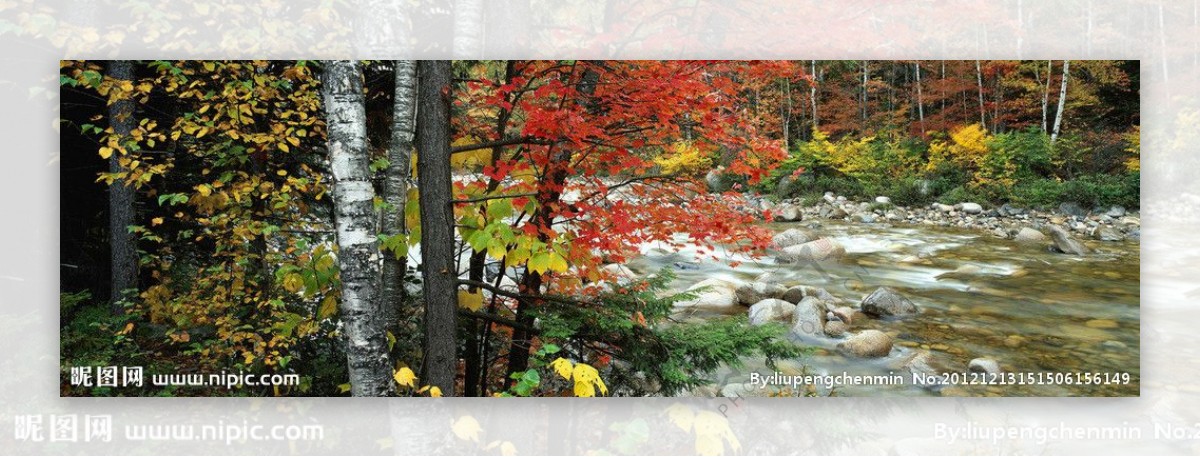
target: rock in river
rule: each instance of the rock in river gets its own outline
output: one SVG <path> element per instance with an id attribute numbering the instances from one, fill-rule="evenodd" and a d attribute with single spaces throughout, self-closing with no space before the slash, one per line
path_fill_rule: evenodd
<path id="1" fill-rule="evenodd" d="M 792 228 L 775 235 L 772 240 L 773 244 L 776 248 L 784 248 L 805 243 L 817 239 L 812 234 L 804 230 L 796 228 Z"/>
<path id="2" fill-rule="evenodd" d="M 901 295 L 893 289 L 886 287 L 881 287 L 863 299 L 860 307 L 864 314 L 875 317 L 905 316 L 917 313 L 917 307 L 909 300 Z"/>
<path id="3" fill-rule="evenodd" d="M 796 206 L 788 204 L 780 205 L 774 209 L 774 220 L 778 222 L 793 222 L 802 220 L 802 213 L 800 208 Z"/>
<path id="4" fill-rule="evenodd" d="M 822 238 L 816 240 L 784 248 L 777 256 L 777 260 L 787 263 L 792 262 L 802 262 L 835 260 L 841 258 L 845 253 L 845 248 L 838 242 L 828 238 Z"/>
<path id="5" fill-rule="evenodd" d="M 995 360 L 988 358 L 977 358 L 969 361 L 968 371 L 974 373 L 983 373 L 997 375 L 1003 373 L 999 365 Z"/>
<path id="6" fill-rule="evenodd" d="M 1103 241 L 1122 241 L 1124 238 L 1123 234 L 1118 230 L 1109 226 L 1101 226 L 1096 229 L 1093 235 L 1095 239 Z"/>
<path id="7" fill-rule="evenodd" d="M 780 285 L 761 282 L 750 282 L 737 287 L 735 291 L 738 300 L 742 305 L 749 306 L 756 304 L 765 299 L 779 299 L 783 297 L 787 289 Z"/>
<path id="8" fill-rule="evenodd" d="M 891 351 L 893 343 L 891 337 L 881 331 L 875 330 L 866 330 L 852 336 L 844 342 L 837 344 L 839 349 L 851 355 L 858 357 L 869 357 L 874 358 L 887 356 Z"/>
<path id="9" fill-rule="evenodd" d="M 826 308 L 824 303 L 815 297 L 806 297 L 797 304 L 794 309 L 792 319 L 792 331 L 799 335 L 806 335 L 811 336 L 818 335 L 822 335 L 824 331 Z"/>
<path id="10" fill-rule="evenodd" d="M 1040 243 L 1046 241 L 1046 236 L 1041 232 L 1029 227 L 1022 227 L 1017 233 L 1014 238 L 1015 241 L 1026 243 Z"/>
<path id="11" fill-rule="evenodd" d="M 696 308 L 721 312 L 727 312 L 738 304 L 735 285 L 727 281 L 716 279 L 708 279 L 698 283 L 687 289 L 690 292 L 706 288 L 704 292 L 699 292 L 695 299 L 675 302 L 674 306 L 684 308 Z"/>
<path id="12" fill-rule="evenodd" d="M 971 214 L 979 214 L 983 212 L 983 208 L 980 204 L 971 202 L 962 203 L 961 209 L 964 213 Z"/>
<path id="13" fill-rule="evenodd" d="M 782 300 L 769 298 L 760 301 L 749 308 L 749 323 L 754 326 L 763 325 L 770 322 L 786 322 L 793 316 L 796 305 Z"/>
<path id="14" fill-rule="evenodd" d="M 1068 234 L 1067 231 L 1060 227 L 1051 225 L 1047 228 L 1054 243 L 1054 247 L 1059 251 L 1064 253 L 1076 255 L 1087 255 L 1090 251 L 1088 248 Z"/>

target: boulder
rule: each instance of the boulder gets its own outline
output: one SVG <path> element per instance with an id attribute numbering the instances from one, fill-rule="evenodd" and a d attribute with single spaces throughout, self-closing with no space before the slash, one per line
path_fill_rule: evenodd
<path id="1" fill-rule="evenodd" d="M 1054 243 L 1054 247 L 1059 251 L 1063 253 L 1075 255 L 1086 255 L 1091 251 L 1080 242 L 1076 240 L 1065 230 L 1057 226 L 1049 226 L 1048 229 L 1050 236 Z"/>
<path id="2" fill-rule="evenodd" d="M 847 217 L 848 213 L 840 207 L 834 206 L 823 206 L 820 211 L 819 214 L 820 217 L 828 219 L 843 219 Z"/>
<path id="3" fill-rule="evenodd" d="M 844 256 L 845 252 L 845 248 L 839 243 L 831 239 L 825 238 L 821 238 L 816 240 L 784 248 L 777 256 L 777 260 L 787 263 L 837 260 Z"/>
<path id="4" fill-rule="evenodd" d="M 1097 228 L 1093 234 L 1094 238 L 1101 241 L 1121 241 L 1124 239 L 1124 235 L 1118 230 L 1109 226 L 1102 226 Z"/>
<path id="5" fill-rule="evenodd" d="M 727 190 L 720 173 L 718 170 L 715 169 L 710 171 L 706 174 L 705 179 L 709 192 L 723 192 Z"/>
<path id="6" fill-rule="evenodd" d="M 838 344 L 838 349 L 848 354 L 856 357 L 873 358 L 884 357 L 890 354 L 893 344 L 891 337 L 881 331 L 875 330 L 866 330 L 852 336 L 845 341 Z"/>
<path id="7" fill-rule="evenodd" d="M 962 203 L 961 209 L 964 213 L 971 214 L 979 214 L 983 212 L 983 208 L 980 204 L 971 202 Z"/>
<path id="8" fill-rule="evenodd" d="M 1022 227 L 1014 237 L 1014 240 L 1023 243 L 1040 243 L 1046 241 L 1046 236 L 1041 232 L 1029 227 Z"/>
<path id="9" fill-rule="evenodd" d="M 802 212 L 800 208 L 794 205 L 788 204 L 781 204 L 776 207 L 773 212 L 775 222 L 793 222 L 802 220 Z"/>
<path id="10" fill-rule="evenodd" d="M 874 199 L 875 203 L 882 204 L 890 204 L 891 202 L 890 198 L 886 196 L 878 196 Z"/>
<path id="11" fill-rule="evenodd" d="M 875 317 L 885 317 L 904 316 L 914 314 L 918 312 L 917 307 L 911 301 L 904 297 L 894 290 L 888 287 L 881 287 L 863 299 L 860 307 L 863 313 Z"/>
<path id="12" fill-rule="evenodd" d="M 788 289 L 780 285 L 761 282 L 751 282 L 739 286 L 734 290 L 739 303 L 746 306 L 750 306 L 756 304 L 765 299 L 781 299 Z"/>
<path id="13" fill-rule="evenodd" d="M 824 332 L 828 337 L 842 337 L 849 329 L 847 324 L 841 321 L 829 321 L 825 323 Z"/>
<path id="14" fill-rule="evenodd" d="M 1078 217 L 1086 217 L 1090 212 L 1078 204 L 1073 202 L 1065 202 L 1059 205 L 1059 211 L 1066 215 Z"/>
<path id="15" fill-rule="evenodd" d="M 782 300 L 767 298 L 751 306 L 749 310 L 749 321 L 750 325 L 758 326 L 766 324 L 770 322 L 786 322 L 793 316 L 796 305 Z"/>
<path id="16" fill-rule="evenodd" d="M 970 361 L 968 367 L 968 371 L 974 373 L 984 373 L 993 375 L 997 375 L 1003 373 L 999 365 L 995 360 L 988 358 L 977 358 Z"/>
<path id="17" fill-rule="evenodd" d="M 837 318 L 848 325 L 852 325 L 853 323 L 856 312 L 854 309 L 846 306 L 836 308 L 831 311 Z"/>
<path id="18" fill-rule="evenodd" d="M 953 206 L 940 203 L 935 203 L 930 206 L 934 209 L 944 213 L 948 213 L 954 211 L 955 209 Z"/>
<path id="19" fill-rule="evenodd" d="M 1104 214 L 1112 218 L 1117 218 L 1124 217 L 1126 213 L 1126 209 L 1122 206 L 1117 205 L 1112 207 Z"/>
<path id="20" fill-rule="evenodd" d="M 805 230 L 797 228 L 790 228 L 775 235 L 772 240 L 773 244 L 776 248 L 784 248 L 804 243 L 815 240 L 817 238 L 809 232 Z"/>
<path id="21" fill-rule="evenodd" d="M 854 220 L 855 220 L 861 223 L 867 224 L 871 224 L 876 222 L 876 218 L 873 214 L 865 212 L 861 212 L 854 215 Z"/>
<path id="22" fill-rule="evenodd" d="M 682 308 L 694 308 L 722 312 L 727 312 L 738 305 L 735 285 L 730 282 L 718 279 L 706 279 L 686 289 L 690 292 L 706 289 L 702 292 L 698 292 L 696 299 L 677 301 L 674 306 Z"/>
<path id="23" fill-rule="evenodd" d="M 811 296 L 823 301 L 827 304 L 833 304 L 841 302 L 842 300 L 834 296 L 823 288 L 807 286 L 794 286 L 787 289 L 782 298 L 786 301 L 793 303 L 799 303 L 803 298 Z"/>
<path id="24" fill-rule="evenodd" d="M 798 335 L 816 336 L 824 334 L 825 316 L 826 311 L 824 303 L 814 297 L 806 297 L 795 306 L 792 317 L 792 332 Z"/>

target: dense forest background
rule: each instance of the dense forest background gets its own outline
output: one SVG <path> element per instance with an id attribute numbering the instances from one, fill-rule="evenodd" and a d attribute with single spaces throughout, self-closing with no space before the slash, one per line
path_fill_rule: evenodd
<path id="1" fill-rule="evenodd" d="M 63 384 L 64 395 L 572 395 L 676 393 L 697 385 L 718 366 L 748 354 L 785 358 L 803 351 L 781 339 L 780 329 L 720 321 L 684 331 L 666 324 L 675 302 L 689 297 L 665 292 L 671 272 L 631 281 L 616 274 L 642 243 L 685 237 L 706 246 L 761 253 L 770 237 L 757 223 L 770 215 L 738 203 L 747 192 L 776 199 L 817 198 L 825 192 L 869 198 L 882 195 L 901 205 L 974 202 L 1050 208 L 1066 202 L 1090 207 L 1139 207 L 1139 70 L 1137 61 L 437 61 L 331 62 L 297 61 L 70 61 L 62 63 L 62 300 L 62 367 L 90 365 L 140 365 L 152 372 L 215 372 L 223 370 L 301 374 L 302 384 L 284 389 L 80 389 Z"/>

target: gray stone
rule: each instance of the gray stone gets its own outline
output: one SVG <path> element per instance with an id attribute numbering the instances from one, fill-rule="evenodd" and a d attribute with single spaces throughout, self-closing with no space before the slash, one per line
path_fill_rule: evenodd
<path id="1" fill-rule="evenodd" d="M 825 238 L 815 240 L 805 243 L 784 248 L 777 256 L 777 260 L 787 263 L 791 262 L 818 261 L 838 260 L 845 255 L 845 248 L 839 243 L 831 239 Z"/>
<path id="2" fill-rule="evenodd" d="M 894 290 L 888 287 L 880 287 L 863 299 L 860 307 L 863 313 L 875 317 L 885 317 L 904 316 L 914 314 L 918 312 L 917 307 L 911 301 L 904 297 Z"/>
<path id="3" fill-rule="evenodd" d="M 793 222 L 802 220 L 803 215 L 801 209 L 795 205 L 787 204 L 779 204 L 774 211 L 774 220 L 778 222 Z"/>
<path id="4" fill-rule="evenodd" d="M 1067 254 L 1078 255 L 1086 255 L 1091 251 L 1080 242 L 1076 240 L 1065 230 L 1060 227 L 1051 225 L 1047 228 L 1054 243 L 1054 247 L 1059 251 Z"/>
<path id="5" fill-rule="evenodd" d="M 834 337 L 839 337 L 844 335 L 849 329 L 846 323 L 839 321 L 829 321 L 825 325 L 824 332 L 827 336 Z"/>
<path id="6" fill-rule="evenodd" d="M 1127 210 L 1123 206 L 1115 205 L 1110 208 L 1105 214 L 1106 215 L 1113 218 L 1119 218 L 1125 216 Z"/>
<path id="7" fill-rule="evenodd" d="M 1077 217 L 1085 217 L 1088 215 L 1089 211 L 1085 209 L 1077 203 L 1071 202 L 1065 202 L 1059 205 L 1059 211 L 1064 214 Z"/>
<path id="8" fill-rule="evenodd" d="M 773 244 L 776 248 L 784 248 L 812 241 L 816 239 L 814 235 L 805 230 L 797 228 L 790 228 L 775 235 L 772 240 Z"/>
<path id="9" fill-rule="evenodd" d="M 1026 243 L 1040 243 L 1046 241 L 1046 236 L 1041 232 L 1029 227 L 1022 227 L 1014 237 L 1015 241 Z"/>
<path id="10" fill-rule="evenodd" d="M 968 371 L 974 373 L 983 373 L 995 375 L 1001 374 L 1002 371 L 999 365 L 995 360 L 988 358 L 977 358 L 970 361 L 968 367 Z"/>
<path id="11" fill-rule="evenodd" d="M 893 344 L 891 337 L 881 331 L 875 330 L 866 330 L 852 336 L 845 341 L 838 344 L 838 349 L 848 354 L 856 357 L 873 358 L 884 357 L 890 354 Z"/>
<path id="12" fill-rule="evenodd" d="M 1095 239 L 1103 241 L 1121 241 L 1124 239 L 1124 235 L 1118 230 L 1109 226 L 1103 226 L 1096 229 L 1093 235 Z"/>
<path id="13" fill-rule="evenodd" d="M 824 333 L 825 318 L 826 308 L 824 303 L 814 297 L 806 297 L 797 304 L 793 310 L 792 323 L 792 332 L 798 335 L 818 336 Z"/>
<path id="14" fill-rule="evenodd" d="M 746 306 L 754 305 L 765 299 L 778 299 L 783 297 L 787 290 L 786 288 L 780 285 L 761 282 L 751 282 L 739 286 L 734 290 L 739 303 Z"/>
<path id="15" fill-rule="evenodd" d="M 749 324 L 755 326 L 762 325 L 772 322 L 786 322 L 793 316 L 796 305 L 782 300 L 769 298 L 761 301 L 751 306 L 749 310 Z"/>
<path id="16" fill-rule="evenodd" d="M 852 325 L 853 323 L 856 312 L 854 309 L 846 306 L 836 308 L 831 311 L 837 318 L 848 325 Z"/>
<path id="17" fill-rule="evenodd" d="M 983 212 L 982 206 L 976 203 L 970 202 L 962 203 L 961 209 L 964 213 L 971 214 L 979 214 Z"/>
<path id="18" fill-rule="evenodd" d="M 706 279 L 687 289 L 690 293 L 707 287 L 707 291 L 699 292 L 695 299 L 675 302 L 673 306 L 681 308 L 694 308 L 722 312 L 728 312 L 738 305 L 735 285 L 730 282 L 718 279 Z"/>

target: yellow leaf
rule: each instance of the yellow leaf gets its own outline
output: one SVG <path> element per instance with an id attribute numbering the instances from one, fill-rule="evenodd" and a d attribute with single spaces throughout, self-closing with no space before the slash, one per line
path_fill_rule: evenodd
<path id="1" fill-rule="evenodd" d="M 560 357 L 553 361 L 549 364 L 552 369 L 566 380 L 570 380 L 572 376 L 572 364 L 570 361 Z"/>
<path id="2" fill-rule="evenodd" d="M 284 278 L 282 284 L 285 290 L 292 293 L 298 293 L 304 286 L 303 278 L 298 273 L 288 273 Z"/>
<path id="3" fill-rule="evenodd" d="M 290 149 L 286 143 L 278 143 L 278 148 L 284 152 L 289 152 Z"/>
<path id="4" fill-rule="evenodd" d="M 479 292 L 469 292 L 465 290 L 460 290 L 457 292 L 458 298 L 458 306 L 474 311 L 481 309 L 483 302 L 482 294 Z"/>
<path id="5" fill-rule="evenodd" d="M 151 220 L 152 227 L 153 226 L 162 225 L 164 219 L 161 217 L 156 217 Z"/>
<path id="6" fill-rule="evenodd" d="M 393 379 L 401 386 L 414 387 L 414 382 L 416 378 L 415 374 L 409 367 L 402 367 L 394 373 Z"/>
<path id="7" fill-rule="evenodd" d="M 199 185 L 194 188 L 203 196 L 206 197 L 211 195 L 212 189 L 209 185 Z"/>
<path id="8" fill-rule="evenodd" d="M 287 140 L 286 141 L 294 146 L 298 146 L 300 145 L 300 141 L 298 138 L 294 137 L 289 137 L 285 139 Z"/>
<path id="9" fill-rule="evenodd" d="M 103 159 L 107 159 L 112 156 L 113 152 L 113 148 L 109 147 L 101 147 L 99 150 L 99 154 Z"/>
<path id="10" fill-rule="evenodd" d="M 279 176 L 286 176 L 288 171 L 280 169 L 282 170 L 279 170 L 275 173 Z"/>
<path id="11" fill-rule="evenodd" d="M 134 326 L 135 325 L 131 322 L 126 324 L 124 328 L 119 332 L 116 334 L 121 335 L 125 335 L 129 333 L 133 330 Z"/>
<path id="12" fill-rule="evenodd" d="M 482 430 L 477 420 L 470 415 L 465 415 L 452 422 L 452 431 L 456 437 L 462 440 L 479 441 L 479 432 Z"/>
<path id="13" fill-rule="evenodd" d="M 333 295 L 328 295 L 321 303 L 317 315 L 318 320 L 320 320 L 332 317 L 336 314 L 337 308 L 337 302 Z"/>
<path id="14" fill-rule="evenodd" d="M 175 130 L 170 134 L 170 138 L 173 140 L 178 140 L 181 135 L 182 132 L 179 130 Z"/>
<path id="15" fill-rule="evenodd" d="M 442 393 L 440 388 L 436 386 L 434 386 L 428 391 L 430 392 L 430 396 L 436 398 L 440 398 L 442 397 Z"/>
<path id="16" fill-rule="evenodd" d="M 597 370 L 592 366 L 582 363 L 576 364 L 572 373 L 575 381 L 574 388 L 575 395 L 578 397 L 593 397 L 597 386 L 603 395 L 607 393 L 607 387 L 600 378 Z"/>

